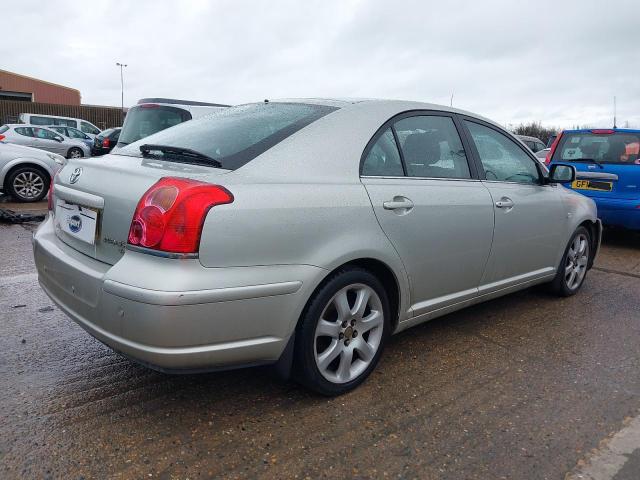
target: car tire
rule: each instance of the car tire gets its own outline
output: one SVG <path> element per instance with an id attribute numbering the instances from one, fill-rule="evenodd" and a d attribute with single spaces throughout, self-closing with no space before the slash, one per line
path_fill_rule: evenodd
<path id="1" fill-rule="evenodd" d="M 70 149 L 69 150 L 67 154 L 67 158 L 71 159 L 72 158 L 80 158 L 84 157 L 84 153 L 81 148 L 74 147 Z"/>
<path id="2" fill-rule="evenodd" d="M 304 310 L 296 331 L 293 364 L 294 379 L 310 389 L 325 396 L 341 395 L 355 388 L 365 380 L 378 363 L 390 331 L 390 310 L 388 298 L 384 287 L 378 278 L 368 271 L 357 267 L 347 267 L 338 271 L 325 280 L 312 296 Z"/>
<path id="3" fill-rule="evenodd" d="M 28 166 L 15 168 L 8 176 L 5 185 L 5 191 L 11 195 L 16 200 L 22 202 L 37 202 L 43 199 L 47 194 L 50 181 L 49 175 L 39 168 Z"/>
<path id="4" fill-rule="evenodd" d="M 550 285 L 552 292 L 560 296 L 565 297 L 571 296 L 578 292 L 586 278 L 590 260 L 592 243 L 591 234 L 587 228 L 581 226 L 573 234 L 566 248 L 558 269 L 556 276 Z"/>

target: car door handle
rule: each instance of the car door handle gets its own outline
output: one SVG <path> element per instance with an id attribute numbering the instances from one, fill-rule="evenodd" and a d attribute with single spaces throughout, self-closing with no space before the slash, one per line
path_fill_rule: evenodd
<path id="1" fill-rule="evenodd" d="M 392 201 L 387 201 L 383 202 L 383 208 L 386 210 L 408 210 L 412 209 L 414 205 L 412 201 L 405 197 L 399 196 L 395 196 Z"/>
<path id="2" fill-rule="evenodd" d="M 514 202 L 508 197 L 502 197 L 500 200 L 495 202 L 495 207 L 500 208 L 510 209 L 514 207 Z"/>

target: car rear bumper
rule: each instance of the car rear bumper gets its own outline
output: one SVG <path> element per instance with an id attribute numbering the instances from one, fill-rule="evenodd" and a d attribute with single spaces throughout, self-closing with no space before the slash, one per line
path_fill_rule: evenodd
<path id="1" fill-rule="evenodd" d="M 34 234 L 33 245 L 39 281 L 43 289 L 67 315 L 97 339 L 114 349 L 150 367 L 165 371 L 200 371 L 276 362 L 284 349 L 311 292 L 325 271 L 317 267 L 296 265 L 267 267 L 204 268 L 197 259 L 183 260 L 157 258 L 143 253 L 129 251 L 113 266 L 100 262 L 70 248 L 55 236 L 52 219 L 48 218 Z M 162 291 L 130 281 L 140 278 L 140 268 L 147 269 L 144 277 L 164 278 Z M 185 287 L 185 278 L 189 278 L 189 285 Z"/>
<path id="2" fill-rule="evenodd" d="M 592 197 L 596 203 L 598 210 L 598 216 L 606 226 L 618 226 L 635 230 L 640 230 L 640 199 L 615 199 Z"/>

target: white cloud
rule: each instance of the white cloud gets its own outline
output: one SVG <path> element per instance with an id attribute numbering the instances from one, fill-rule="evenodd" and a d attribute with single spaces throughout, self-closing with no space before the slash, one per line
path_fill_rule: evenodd
<path id="1" fill-rule="evenodd" d="M 129 64 L 125 71 L 125 103 L 132 104 L 140 97 L 161 96 L 227 103 L 238 103 L 277 97 L 320 96 L 401 98 L 448 104 L 453 91 L 455 105 L 505 123 L 538 120 L 548 125 L 571 126 L 579 124 L 610 126 L 612 119 L 612 97 L 617 95 L 619 125 L 626 121 L 640 128 L 640 53 L 638 46 L 640 3 L 635 0 L 613 1 L 538 1 L 534 3 L 497 1 L 352 1 L 348 2 L 294 1 L 249 2 L 235 1 L 152 1 L 44 2 L 21 0 L 2 14 L 2 22 L 11 32 L 0 45 L 3 68 L 78 88 L 85 103 L 119 105 L 120 81 L 116 60 Z"/>

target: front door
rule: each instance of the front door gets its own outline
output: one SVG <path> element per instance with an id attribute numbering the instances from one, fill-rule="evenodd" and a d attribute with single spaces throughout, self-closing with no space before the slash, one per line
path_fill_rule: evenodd
<path id="1" fill-rule="evenodd" d="M 35 146 L 38 148 L 62 155 L 66 154 L 65 148 L 66 148 L 63 142 L 63 137 L 59 134 L 47 129 L 37 127 L 33 127 L 33 129 L 35 140 Z M 56 140 L 57 137 L 60 141 Z"/>
<path id="2" fill-rule="evenodd" d="M 407 116 L 387 124 L 370 143 L 362 164 L 362 181 L 367 190 L 380 225 L 400 255 L 410 279 L 412 310 L 416 316 L 475 297 L 490 250 L 493 232 L 493 210 L 491 197 L 487 189 L 474 176 L 452 117 L 445 114 L 424 113 Z"/>
<path id="3" fill-rule="evenodd" d="M 494 238 L 489 261 L 481 283 L 480 294 L 495 291 L 539 278 L 552 275 L 557 267 L 558 255 L 565 237 L 567 219 L 558 187 L 554 185 L 544 184 L 542 175 L 538 162 L 529 155 L 522 146 L 492 126 L 465 119 L 464 124 L 468 130 L 484 177 L 483 184 L 490 192 L 494 206 L 495 218 Z"/>

